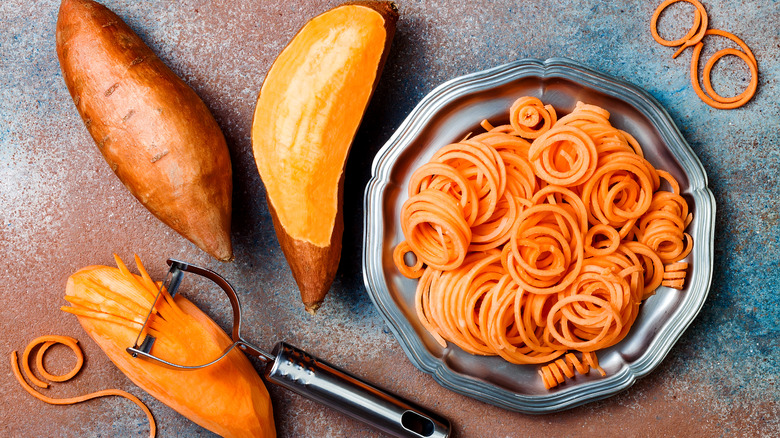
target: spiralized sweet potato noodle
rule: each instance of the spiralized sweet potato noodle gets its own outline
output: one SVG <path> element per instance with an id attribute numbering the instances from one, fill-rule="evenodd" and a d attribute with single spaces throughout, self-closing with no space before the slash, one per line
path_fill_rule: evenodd
<path id="1" fill-rule="evenodd" d="M 568 353 L 562 358 L 541 367 L 538 372 L 546 388 L 550 389 L 565 381 L 565 377 L 570 379 L 575 376 L 574 371 L 584 375 L 588 373 L 591 367 L 596 369 L 602 376 L 606 376 L 605 372 L 598 364 L 595 354 L 592 352 L 583 352 L 581 362 L 574 353 Z"/>
<path id="2" fill-rule="evenodd" d="M 652 16 L 651 21 L 651 32 L 654 39 L 659 43 L 665 46 L 672 47 L 682 45 L 673 56 L 674 59 L 686 48 L 694 45 L 702 40 L 708 27 L 708 17 L 704 6 L 697 0 L 666 0 L 657 7 Z M 687 2 L 691 4 L 695 7 L 693 25 L 686 35 L 677 40 L 671 41 L 661 38 L 657 30 L 657 23 L 661 13 L 669 6 L 678 2 Z"/>
<path id="3" fill-rule="evenodd" d="M 574 369 L 585 375 L 591 367 L 602 372 L 594 352 L 615 345 L 627 335 L 639 312 L 639 305 L 662 285 L 681 288 L 687 264 L 678 261 L 688 256 L 693 242 L 685 230 L 692 218 L 677 181 L 667 172 L 655 169 L 644 157 L 641 146 L 630 134 L 612 127 L 607 110 L 579 102 L 571 113 L 558 119 L 556 111 L 536 98 L 522 96 L 510 108 L 510 124 L 496 126 L 485 120 L 481 124 L 487 131 L 444 147 L 410 176 L 408 199 L 401 210 L 401 227 L 405 238 L 394 250 L 393 259 L 402 275 L 418 279 L 414 307 L 422 325 L 443 348 L 449 342 L 474 355 L 497 355 L 514 364 L 546 364 L 539 373 L 548 389 L 574 376 Z M 411 252 L 417 257 L 414 266 L 407 265 L 404 257 Z M 575 356 L 568 351 L 582 352 L 582 360 Z"/>
<path id="4" fill-rule="evenodd" d="M 752 98 L 757 90 L 758 80 L 758 72 L 756 59 L 749 47 L 739 38 L 728 32 L 716 29 L 710 29 L 706 31 L 706 35 L 716 35 L 728 38 L 738 44 L 745 52 L 731 48 L 723 49 L 714 54 L 705 65 L 703 73 L 703 80 L 708 96 L 702 89 L 698 77 L 698 69 L 700 57 L 703 47 L 702 41 L 695 45 L 691 63 L 691 81 L 695 92 L 705 103 L 719 109 L 733 109 L 742 106 Z M 741 93 L 732 97 L 723 97 L 716 93 L 711 84 L 711 71 L 716 62 L 723 57 L 728 55 L 740 57 L 747 65 L 751 74 L 751 79 L 746 89 Z"/>
<path id="5" fill-rule="evenodd" d="M 698 0 L 666 0 L 657 7 L 651 18 L 651 34 L 658 43 L 668 47 L 680 46 L 673 56 L 674 59 L 688 47 L 695 46 L 691 62 L 690 73 L 693 89 L 703 102 L 715 108 L 722 109 L 732 109 L 740 107 L 749 101 L 756 93 L 758 82 L 758 71 L 756 59 L 749 47 L 739 38 L 733 34 L 719 29 L 708 29 L 708 20 L 705 8 Z M 718 94 L 711 85 L 711 71 L 716 62 L 726 56 L 736 56 L 743 60 L 749 68 L 751 75 L 751 80 L 745 90 L 736 96 L 724 97 Z M 659 34 L 657 28 L 659 16 L 669 5 L 681 1 L 688 2 L 695 6 L 693 27 L 681 39 L 671 41 L 663 39 Z M 703 38 L 707 35 L 715 35 L 727 38 L 735 42 L 743 51 L 731 48 L 720 50 L 710 57 L 703 70 L 703 81 L 706 93 L 699 84 L 698 72 L 700 56 L 703 48 Z"/>
<path id="6" fill-rule="evenodd" d="M 668 287 L 678 289 L 682 289 L 684 285 L 684 281 L 687 275 L 688 263 L 683 262 L 679 262 L 666 265 L 663 277 L 662 285 Z"/>
<path id="7" fill-rule="evenodd" d="M 544 105 L 538 98 L 527 96 L 516 100 L 510 108 L 510 124 L 516 135 L 528 139 L 535 139 L 549 130 L 557 122 L 557 115 L 554 108 L 550 105 Z"/>
<path id="8" fill-rule="evenodd" d="M 38 372 L 46 379 L 53 382 L 64 382 L 71 379 L 80 371 L 84 361 L 83 354 L 76 339 L 67 336 L 55 335 L 46 335 L 35 339 L 27 345 L 22 358 L 22 365 L 20 369 L 16 350 L 11 353 L 11 369 L 22 388 L 34 397 L 46 403 L 54 405 L 70 405 L 105 396 L 117 396 L 126 398 L 140 407 L 148 419 L 150 426 L 149 437 L 153 438 L 156 433 L 156 424 L 151 412 L 143 402 L 135 396 L 125 391 L 114 389 L 103 390 L 79 396 L 66 398 L 55 398 L 49 397 L 37 391 L 25 380 L 24 375 L 35 385 L 43 389 L 48 388 L 49 384 L 37 378 L 33 373 L 30 367 L 30 355 L 35 347 L 39 347 L 35 359 Z M 62 375 L 53 375 L 45 369 L 43 358 L 50 347 L 57 344 L 62 344 L 70 348 L 76 357 L 76 363 L 70 371 Z"/>

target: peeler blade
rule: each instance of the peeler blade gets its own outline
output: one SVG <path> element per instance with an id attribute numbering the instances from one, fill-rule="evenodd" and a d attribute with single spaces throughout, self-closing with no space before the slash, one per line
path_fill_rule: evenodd
<path id="1" fill-rule="evenodd" d="M 229 283 L 215 272 L 177 260 L 169 259 L 167 263 L 171 266 L 158 291 L 152 306 L 133 345 L 125 350 L 134 358 L 150 359 L 163 366 L 174 369 L 193 370 L 207 367 L 216 363 L 225 357 L 236 347 L 245 353 L 256 357 L 265 364 L 273 361 L 275 357 L 269 353 L 243 340 L 240 335 L 241 317 L 241 311 L 239 299 L 235 291 Z M 192 273 L 209 279 L 218 285 L 228 297 L 233 311 L 233 326 L 232 335 L 233 343 L 211 362 L 195 365 L 184 365 L 168 361 L 152 354 L 151 349 L 155 341 L 155 337 L 145 332 L 162 294 L 166 291 L 172 297 L 176 295 L 185 273 Z"/>
<path id="2" fill-rule="evenodd" d="M 157 304 L 164 290 L 168 292 L 171 297 L 175 296 L 181 283 L 183 273 L 183 269 L 186 269 L 186 264 L 182 262 L 174 261 L 170 267 L 163 281 L 158 289 L 156 296 L 132 347 L 128 348 L 128 352 L 134 357 L 138 357 L 138 351 L 149 354 L 156 338 L 146 332 L 146 331 L 152 315 L 155 312 Z M 139 343 L 143 335 L 143 341 Z"/>

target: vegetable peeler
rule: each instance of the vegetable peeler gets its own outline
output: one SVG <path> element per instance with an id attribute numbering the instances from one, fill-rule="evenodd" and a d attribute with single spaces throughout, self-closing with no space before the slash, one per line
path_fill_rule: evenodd
<path id="1" fill-rule="evenodd" d="M 296 347 L 284 342 L 278 342 L 270 353 L 244 340 L 241 336 L 241 305 L 235 290 L 223 277 L 213 271 L 177 260 L 170 259 L 166 261 L 170 267 L 157 293 L 155 300 L 133 345 L 125 350 L 134 357 L 151 360 L 167 367 L 186 370 L 203 368 L 217 363 L 235 348 L 258 358 L 262 363 L 266 380 L 330 407 L 396 437 L 431 438 L 445 438 L 449 436 L 450 425 L 448 420 L 428 410 L 368 383 L 353 375 Z M 231 303 L 233 316 L 232 337 L 233 343 L 213 361 L 198 365 L 181 365 L 159 358 L 151 353 L 156 338 L 145 331 L 163 290 L 167 290 L 171 297 L 176 295 L 185 271 L 210 279 L 224 291 Z"/>

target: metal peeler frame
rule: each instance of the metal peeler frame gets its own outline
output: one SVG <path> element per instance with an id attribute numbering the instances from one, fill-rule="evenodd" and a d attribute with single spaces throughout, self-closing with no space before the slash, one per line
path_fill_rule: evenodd
<path id="1" fill-rule="evenodd" d="M 265 364 L 273 362 L 274 356 L 247 342 L 241 338 L 241 305 L 235 290 L 223 277 L 213 271 L 173 259 L 168 259 L 167 262 L 170 268 L 156 296 L 150 311 L 145 319 L 144 324 L 132 347 L 128 347 L 126 351 L 134 357 L 140 356 L 157 362 L 167 367 L 193 370 L 207 367 L 214 364 L 224 358 L 236 347 L 247 353 L 257 357 Z M 228 297 L 232 308 L 233 315 L 232 336 L 233 344 L 224 351 L 219 357 L 212 361 L 204 364 L 191 366 L 172 363 L 150 353 L 155 340 L 150 334 L 146 334 L 143 341 L 139 344 L 140 339 L 146 328 L 164 288 L 173 297 L 178 291 L 184 272 L 190 272 L 210 279 L 222 289 Z"/>

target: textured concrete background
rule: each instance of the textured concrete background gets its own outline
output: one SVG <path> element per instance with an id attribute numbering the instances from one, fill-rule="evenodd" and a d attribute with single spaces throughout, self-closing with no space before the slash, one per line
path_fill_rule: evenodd
<path id="1" fill-rule="evenodd" d="M 146 401 L 158 421 L 159 437 L 210 435 L 138 389 L 113 366 L 72 317 L 59 311 L 67 275 L 86 265 L 112 263 L 112 251 L 129 260 L 137 252 L 156 276 L 163 274 L 165 258 L 176 257 L 217 269 L 243 293 L 247 338 L 268 347 L 281 338 L 436 411 L 452 420 L 456 436 L 780 436 L 778 328 L 780 281 L 780 94 L 778 80 L 780 73 L 780 2 L 706 0 L 711 27 L 729 30 L 744 39 L 757 56 L 760 72 L 759 91 L 749 105 L 734 111 L 715 110 L 702 103 L 692 91 L 688 72 L 691 50 L 673 61 L 673 50 L 654 43 L 647 27 L 656 2 L 538 1 L 497 1 L 483 2 L 398 0 L 401 16 L 394 46 L 348 162 L 345 207 L 346 230 L 341 268 L 328 300 L 315 319 L 303 312 L 293 280 L 277 243 L 251 153 L 250 126 L 256 94 L 272 61 L 306 20 L 340 2 L 276 0 L 155 1 L 105 0 L 172 68 L 186 80 L 212 109 L 228 140 L 234 166 L 234 264 L 219 264 L 153 218 L 114 177 L 86 131 L 64 86 L 53 45 L 58 1 L 1 0 L 0 5 L 0 316 L 2 322 L 0 382 L 0 434 L 7 436 L 144 436 L 148 426 L 137 408 L 125 400 L 110 398 L 68 407 L 47 406 L 23 392 L 11 375 L 6 356 L 42 334 L 65 334 L 81 339 L 86 356 L 85 369 L 71 382 L 47 391 L 58 398 L 110 387 L 124 388 Z M 365 293 L 360 268 L 362 196 L 373 156 L 418 101 L 435 86 L 450 78 L 526 57 L 545 58 L 565 56 L 645 88 L 665 106 L 704 165 L 718 206 L 713 287 L 703 310 L 658 369 L 616 397 L 553 415 L 528 416 L 510 412 L 447 391 L 409 363 Z M 375 436 L 373 430 L 291 393 L 271 387 L 279 436 L 285 437 Z M 714 69 L 714 86 L 724 94 L 737 92 L 748 83 L 748 69 L 739 60 L 725 59 Z M 662 35 L 682 35 L 691 21 L 691 5 L 674 5 L 661 21 Z M 67 370 L 73 361 L 63 347 L 49 354 L 52 371 Z M 713 38 L 704 56 L 726 44 Z M 224 320 L 224 310 L 211 309 Z"/>

